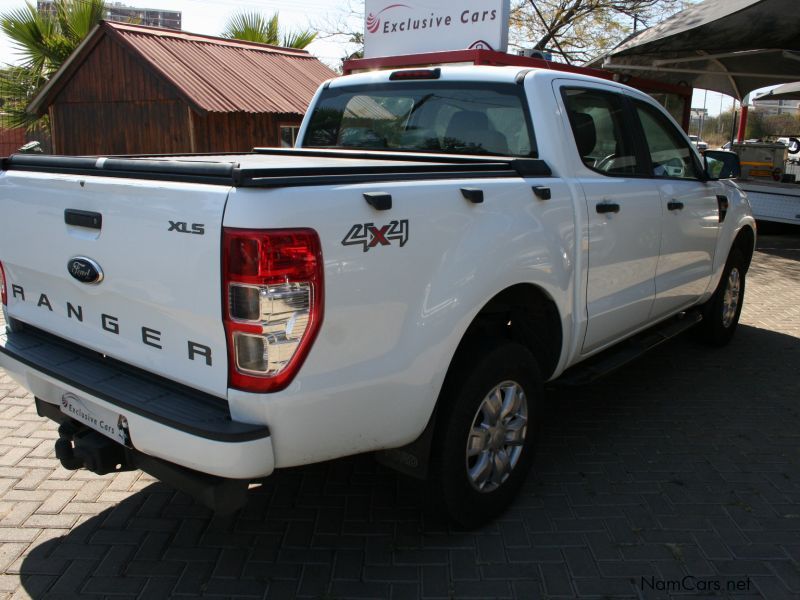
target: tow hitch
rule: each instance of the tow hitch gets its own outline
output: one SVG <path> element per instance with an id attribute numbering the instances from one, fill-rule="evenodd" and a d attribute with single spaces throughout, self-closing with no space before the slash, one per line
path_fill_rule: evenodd
<path id="1" fill-rule="evenodd" d="M 58 430 L 59 438 L 55 444 L 55 452 L 63 467 L 68 470 L 75 470 L 84 468 L 99 475 L 132 470 L 136 468 L 128 462 L 124 447 L 105 436 L 85 426 L 79 425 L 72 421 L 66 421 L 61 423 Z"/>
<path id="2" fill-rule="evenodd" d="M 69 470 L 86 469 L 100 475 L 139 469 L 168 484 L 198 499 L 200 503 L 221 515 L 230 514 L 246 505 L 248 500 L 249 481 L 220 477 L 206 474 L 144 454 L 131 447 L 124 446 L 63 414 L 57 406 L 36 398 L 37 413 L 59 423 L 59 438 L 55 444 L 55 452 L 63 467 Z"/>

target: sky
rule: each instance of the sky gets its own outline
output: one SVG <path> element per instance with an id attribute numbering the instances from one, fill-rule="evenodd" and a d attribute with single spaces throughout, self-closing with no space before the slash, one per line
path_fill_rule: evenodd
<path id="1" fill-rule="evenodd" d="M 122 0 L 122 4 L 144 8 L 155 8 L 163 10 L 176 10 L 182 12 L 182 27 L 184 31 L 210 35 L 219 35 L 230 15 L 240 11 L 258 11 L 270 16 L 275 12 L 279 12 L 281 27 L 287 29 L 305 29 L 322 22 L 329 17 L 334 18 L 337 13 L 336 6 L 340 3 L 327 0 L 128 0 Z M 325 63 L 331 65 L 339 64 L 347 51 L 342 45 L 318 39 L 308 49 Z M 0 64 L 13 63 L 14 59 L 13 47 L 6 36 L 0 32 Z M 24 7 L 25 0 L 0 0 L 0 14 L 16 8 Z M 117 0 L 106 0 L 111 3 Z"/>
<path id="2" fill-rule="evenodd" d="M 280 15 L 280 22 L 283 28 L 292 29 L 314 28 L 327 20 L 335 20 L 338 14 L 336 7 L 339 3 L 328 0 L 125 0 L 123 4 L 146 8 L 157 8 L 165 10 L 177 10 L 182 12 L 182 24 L 185 31 L 210 35 L 218 35 L 231 14 L 238 11 L 257 11 L 270 15 L 277 11 Z M 692 104 L 692 108 L 706 108 L 711 116 L 731 109 L 734 99 L 712 91 L 695 90 Z M 326 40 L 317 40 L 307 49 L 330 66 L 338 65 L 349 50 L 342 45 Z M 15 62 L 15 54 L 9 39 L 0 32 L 0 65 Z M 0 13 L 24 6 L 25 0 L 0 0 Z"/>

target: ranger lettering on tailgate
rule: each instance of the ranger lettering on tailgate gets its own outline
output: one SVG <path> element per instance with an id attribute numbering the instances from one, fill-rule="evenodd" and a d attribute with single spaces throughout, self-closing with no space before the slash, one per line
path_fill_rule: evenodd
<path id="1" fill-rule="evenodd" d="M 194 361 L 199 357 L 204 359 L 206 365 L 210 367 L 213 363 L 211 347 L 189 340 L 187 344 L 188 359 Z M 162 332 L 153 328 L 141 326 L 141 340 L 143 344 L 159 350 L 163 350 L 161 343 Z M 121 325 L 119 319 L 113 315 L 102 313 L 100 317 L 101 328 L 108 333 L 119 335 L 121 330 Z M 68 319 L 72 319 L 84 323 L 84 310 L 82 306 L 66 301 L 66 314 Z M 40 293 L 36 302 L 37 306 L 51 312 L 55 312 L 51 301 L 47 294 Z M 11 287 L 11 296 L 23 302 L 27 302 L 25 290 L 22 286 L 14 284 Z"/>

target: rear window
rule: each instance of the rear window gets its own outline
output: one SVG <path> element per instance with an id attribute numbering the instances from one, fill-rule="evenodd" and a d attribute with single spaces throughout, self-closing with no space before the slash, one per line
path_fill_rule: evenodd
<path id="1" fill-rule="evenodd" d="M 536 157 L 536 151 L 530 120 L 522 88 L 514 85 L 447 83 L 425 81 L 326 89 L 322 94 L 312 115 L 302 146 L 309 148 L 336 148 L 512 156 Z"/>

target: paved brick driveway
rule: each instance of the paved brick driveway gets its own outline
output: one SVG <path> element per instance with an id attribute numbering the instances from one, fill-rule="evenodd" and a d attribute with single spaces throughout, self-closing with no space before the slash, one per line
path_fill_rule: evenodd
<path id="1" fill-rule="evenodd" d="M 748 283 L 743 324 L 733 345 L 715 353 L 679 338 L 598 385 L 553 396 L 537 464 L 520 499 L 505 517 L 477 533 L 448 529 L 426 503 L 420 487 L 360 457 L 278 473 L 253 494 L 252 502 L 235 518 L 214 518 L 190 499 L 137 472 L 104 477 L 62 470 L 51 452 L 56 429 L 36 416 L 30 397 L 0 372 L 0 597 L 70 598 L 191 596 L 293 598 L 549 598 L 553 597 L 652 598 L 699 592 L 702 597 L 800 598 L 800 396 L 796 379 L 800 360 L 800 235 L 762 238 Z"/>

